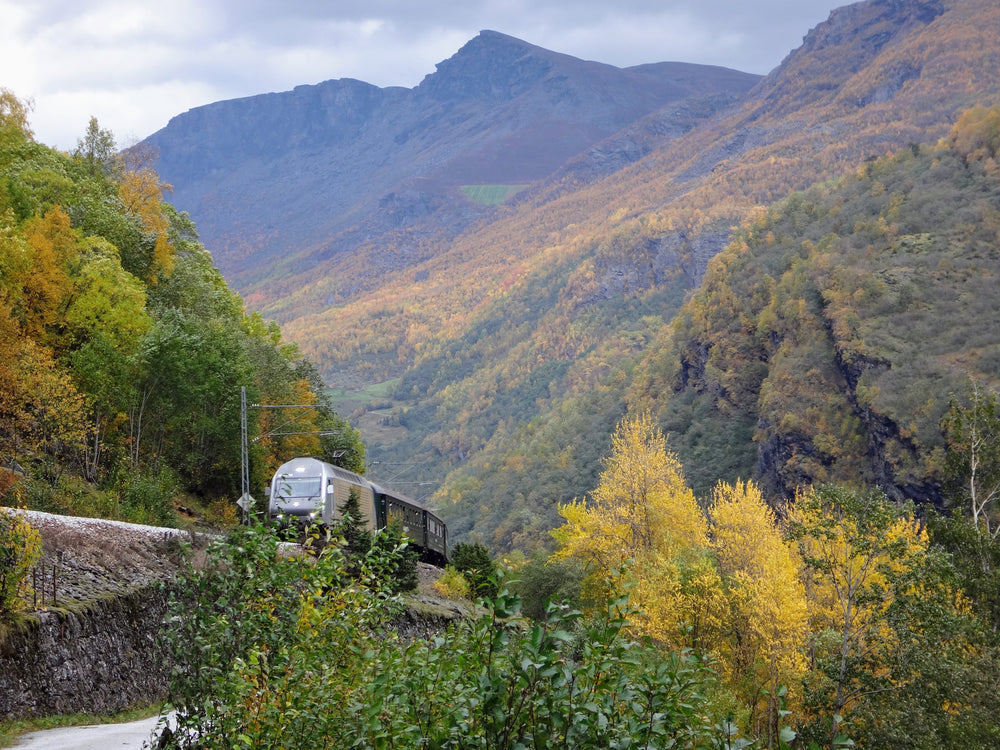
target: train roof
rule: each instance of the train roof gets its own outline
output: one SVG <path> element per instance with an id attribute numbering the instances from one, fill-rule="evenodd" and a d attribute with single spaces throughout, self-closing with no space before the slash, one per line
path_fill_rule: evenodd
<path id="1" fill-rule="evenodd" d="M 275 475 L 289 474 L 299 470 L 311 469 L 316 470 L 325 467 L 326 472 L 335 476 L 363 487 L 372 487 L 371 483 L 362 476 L 314 457 L 296 457 L 282 464 L 276 471 Z"/>

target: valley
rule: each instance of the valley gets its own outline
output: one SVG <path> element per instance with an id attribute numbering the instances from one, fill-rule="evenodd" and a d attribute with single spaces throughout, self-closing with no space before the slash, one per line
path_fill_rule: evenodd
<path id="1" fill-rule="evenodd" d="M 928 148 L 947 135 L 964 109 L 1000 103 L 997 49 L 1000 10 L 986 0 L 870 1 L 836 9 L 766 78 L 665 62 L 623 71 L 562 56 L 495 32 L 481 34 L 412 90 L 380 91 L 357 82 L 333 82 L 280 95 L 221 103 L 180 116 L 147 143 L 160 149 L 160 169 L 180 207 L 190 210 L 217 262 L 251 307 L 276 320 L 321 371 L 331 389 L 364 392 L 372 383 L 399 382 L 384 407 L 362 417 L 373 477 L 386 465 L 409 465 L 408 480 L 436 490 L 430 498 L 461 534 L 474 534 L 498 550 L 545 544 L 558 505 L 591 491 L 612 428 L 630 407 L 654 410 L 702 496 L 716 479 L 778 476 L 777 456 L 812 450 L 809 439 L 787 454 L 758 434 L 756 404 L 732 412 L 690 380 L 686 391 L 671 374 L 685 361 L 661 362 L 671 345 L 676 315 L 692 316 L 689 299 L 739 226 L 751 227 L 791 193 L 850 175 L 863 165 L 910 147 Z M 388 106 L 410 113 L 391 136 L 372 116 Z M 927 500 L 934 496 L 932 473 L 921 490 L 903 480 L 893 491 Z M 194 152 L 211 152 L 212 171 L 183 172 Z M 596 92 L 616 91 L 613 111 L 594 107 Z M 494 185 L 528 185 L 498 203 Z M 364 189 L 346 189 L 335 179 L 363 177 Z M 796 482 L 826 475 L 815 468 L 799 470 Z M 255 136 L 227 129 L 238 117 Z M 898 417 L 876 408 L 877 417 L 899 427 Z M 776 501 L 789 490 L 783 482 L 771 482 Z M 373 400 L 359 394 L 351 412 Z M 718 303 L 702 285 L 704 305 Z M 233 144 L 216 145 L 220 132 Z"/>

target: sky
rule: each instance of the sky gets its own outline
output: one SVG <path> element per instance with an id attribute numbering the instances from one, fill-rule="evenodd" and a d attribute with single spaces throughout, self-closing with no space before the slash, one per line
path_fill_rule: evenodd
<path id="1" fill-rule="evenodd" d="M 73 150 L 93 117 L 114 135 L 119 146 L 131 145 L 165 126 L 171 117 L 205 104 L 342 78 L 355 78 L 375 85 L 413 87 L 484 28 L 504 33 L 546 49 L 622 67 L 661 61 L 702 62 L 766 75 L 800 44 L 806 33 L 847 0 L 175 0 L 163 4 L 145 0 L 0 0 L 0 84 L 34 105 L 29 119 L 37 141 L 63 150 Z"/>

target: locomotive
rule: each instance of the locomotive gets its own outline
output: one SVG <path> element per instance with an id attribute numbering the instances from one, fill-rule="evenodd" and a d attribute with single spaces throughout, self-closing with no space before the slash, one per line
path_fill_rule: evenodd
<path id="1" fill-rule="evenodd" d="M 402 524 L 402 530 L 420 552 L 424 561 L 440 565 L 447 561 L 448 551 L 447 527 L 441 519 L 409 498 L 369 481 L 355 473 L 311 457 L 299 457 L 286 462 L 277 469 L 269 487 L 268 518 L 282 525 L 302 525 L 313 523 L 328 526 L 341 517 L 341 509 L 353 489 L 357 494 L 364 527 L 373 532 L 386 528 L 391 518 L 398 517 Z"/>

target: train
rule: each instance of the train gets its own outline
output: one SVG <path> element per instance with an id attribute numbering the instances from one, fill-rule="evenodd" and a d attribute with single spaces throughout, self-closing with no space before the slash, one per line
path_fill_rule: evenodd
<path id="1" fill-rule="evenodd" d="M 356 491 L 365 526 L 372 532 L 385 528 L 393 516 L 400 519 L 403 531 L 425 562 L 443 566 L 448 560 L 448 527 L 439 517 L 416 502 L 350 471 L 312 457 L 297 457 L 277 468 L 269 488 L 268 518 L 281 526 L 302 526 L 312 523 L 327 527 L 341 517 L 341 509 L 347 501 L 352 490 Z"/>

